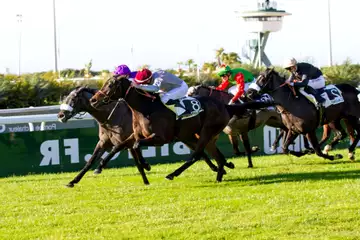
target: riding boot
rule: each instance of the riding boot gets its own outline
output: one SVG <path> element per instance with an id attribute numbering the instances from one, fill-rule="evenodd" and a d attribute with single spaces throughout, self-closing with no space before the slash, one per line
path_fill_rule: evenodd
<path id="1" fill-rule="evenodd" d="M 318 103 L 318 105 L 320 105 L 325 102 L 325 99 L 320 95 L 319 91 L 318 91 L 313 88 L 309 86 L 308 86 L 306 87 L 305 87 L 304 91 L 309 94 L 313 95 Z"/>

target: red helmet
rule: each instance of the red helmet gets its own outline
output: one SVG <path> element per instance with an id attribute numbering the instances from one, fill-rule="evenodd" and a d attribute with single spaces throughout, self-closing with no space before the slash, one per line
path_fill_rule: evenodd
<path id="1" fill-rule="evenodd" d="M 134 82 L 138 84 L 149 84 L 151 80 L 152 76 L 152 72 L 149 69 L 145 68 L 143 69 L 138 71 L 134 79 Z"/>

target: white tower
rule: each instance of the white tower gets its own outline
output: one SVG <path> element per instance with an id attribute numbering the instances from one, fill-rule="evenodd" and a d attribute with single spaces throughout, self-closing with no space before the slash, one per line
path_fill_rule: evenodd
<path id="1" fill-rule="evenodd" d="M 276 32 L 282 29 L 282 25 L 283 17 L 291 14 L 286 12 L 283 10 L 277 10 L 277 4 L 275 1 L 265 0 L 259 0 L 257 4 L 259 8 L 255 11 L 251 11 L 241 12 L 240 15 L 244 21 L 244 25 L 247 32 L 255 34 L 257 36 L 247 41 L 248 46 L 254 53 L 253 57 L 250 57 L 251 61 L 254 66 L 261 66 L 263 62 L 263 64 L 268 67 L 271 66 L 271 63 L 264 51 L 270 32 Z"/>

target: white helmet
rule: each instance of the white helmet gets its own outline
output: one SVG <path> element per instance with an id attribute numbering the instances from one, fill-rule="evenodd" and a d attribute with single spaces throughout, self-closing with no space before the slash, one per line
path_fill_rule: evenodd
<path id="1" fill-rule="evenodd" d="M 283 67 L 286 69 L 291 67 L 296 66 L 297 62 L 295 58 L 292 58 L 285 60 Z"/>

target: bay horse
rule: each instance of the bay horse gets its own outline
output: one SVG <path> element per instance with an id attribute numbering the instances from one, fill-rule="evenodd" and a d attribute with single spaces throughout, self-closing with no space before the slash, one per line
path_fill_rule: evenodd
<path id="1" fill-rule="evenodd" d="M 253 128 L 250 127 L 251 118 L 245 114 L 241 120 L 237 120 L 233 127 L 239 128 L 238 132 L 251 130 L 264 124 L 276 128 L 280 128 L 280 134 L 275 139 L 271 147 L 271 151 L 275 151 L 281 138 L 285 141 L 287 132 L 288 130 L 282 122 L 281 114 L 277 111 L 267 110 L 260 110 L 256 115 L 255 123 Z M 340 121 L 332 122 L 323 125 L 323 134 L 319 144 L 321 148 L 330 137 L 332 129 L 335 131 L 335 135 L 331 142 L 325 146 L 323 152 L 327 154 L 332 149 L 342 140 L 346 138 L 347 134 L 341 125 Z M 221 90 L 217 90 L 212 87 L 201 85 L 189 87 L 188 96 L 212 96 L 217 98 L 227 104 L 233 96 L 232 94 Z M 243 141 L 244 147 L 248 155 L 248 161 L 251 162 L 251 156 L 250 154 L 254 152 L 253 149 L 250 153 L 250 145 L 246 131 L 245 136 L 240 135 L 240 139 Z M 239 155 L 237 136 L 228 135 L 234 151 L 235 155 Z M 344 118 L 344 122 L 350 137 L 351 142 L 355 140 L 354 131 Z M 303 134 L 305 151 L 304 152 L 309 154 L 314 153 L 314 149 L 310 148 L 309 143 L 305 136 Z"/>
<path id="2" fill-rule="evenodd" d="M 65 123 L 77 114 L 81 112 L 87 112 L 92 115 L 97 122 L 99 127 L 99 140 L 92 156 L 83 169 L 67 186 L 72 187 L 81 180 L 85 173 L 89 170 L 93 163 L 97 161 L 105 151 L 110 150 L 119 145 L 132 134 L 133 130 L 132 125 L 132 111 L 124 100 L 120 99 L 119 101 L 109 103 L 108 105 L 103 105 L 97 109 L 91 106 L 90 102 L 90 98 L 95 94 L 97 90 L 86 87 L 78 87 L 70 93 L 61 106 L 61 109 L 58 114 L 59 121 Z M 129 148 L 131 154 L 135 160 L 138 158 L 142 166 L 145 170 L 150 171 L 151 167 L 145 160 L 142 155 L 140 149 L 132 149 L 133 145 L 129 144 L 125 147 Z M 117 149 L 116 151 L 112 151 L 103 159 L 101 159 L 100 165 L 94 171 L 95 174 L 100 174 L 105 166 L 115 154 L 121 150 Z M 217 168 L 206 155 L 204 160 L 214 172 L 217 172 Z M 143 180 L 145 184 L 149 184 L 147 180 Z M 146 175 L 144 175 L 142 179 L 146 179 Z"/>
<path id="3" fill-rule="evenodd" d="M 75 178 L 66 185 L 68 187 L 74 187 L 97 160 L 101 159 L 102 155 L 108 150 L 112 149 L 121 143 L 133 133 L 131 121 L 132 121 L 132 114 L 125 101 L 120 100 L 104 106 L 98 109 L 93 108 L 90 104 L 90 100 L 97 90 L 85 87 L 76 87 L 66 98 L 63 104 L 60 105 L 60 110 L 58 114 L 58 120 L 63 123 L 65 123 L 77 114 L 83 112 L 87 112 L 92 115 L 99 125 L 99 140 L 90 159 L 89 159 L 84 167 Z M 125 147 L 129 148 L 145 184 L 148 184 L 148 180 L 143 169 L 150 171 L 151 167 L 144 159 L 140 150 L 132 148 L 132 145 L 126 145 Z M 118 152 L 123 149 L 118 149 L 115 151 L 111 151 L 105 158 L 101 160 L 99 167 L 95 171 L 96 175 L 100 173 L 110 159 Z"/>
<path id="4" fill-rule="evenodd" d="M 312 145 L 316 154 L 328 160 L 341 159 L 342 155 L 338 154 L 334 156 L 322 152 L 316 137 L 316 130 L 319 125 L 333 122 L 338 125 L 341 119 L 346 119 L 348 124 L 358 133 L 360 132 L 360 125 L 358 121 L 360 115 L 360 111 L 359 93 L 357 89 L 348 84 L 329 85 L 324 91 L 332 96 L 337 102 L 334 101 L 323 110 L 323 114 L 319 113 L 314 104 L 309 101 L 304 95 L 297 93 L 292 86 L 286 83 L 284 78 L 277 73 L 273 68 L 267 68 L 265 72 L 261 73 L 254 83 L 248 88 L 247 94 L 252 100 L 255 94 L 267 93 L 272 96 L 277 105 L 276 105 L 281 114 L 283 122 L 289 130 L 286 139 L 285 145 L 283 146 L 284 152 L 300 157 L 303 153 L 288 150 L 289 143 L 293 141 L 299 134 L 305 134 Z M 348 150 L 348 156 L 352 161 L 354 158 L 354 150 L 360 138 L 360 134 L 356 134 L 355 138 Z M 326 96 L 330 99 L 329 95 Z"/>
<path id="5" fill-rule="evenodd" d="M 266 110 L 261 110 L 253 116 L 250 114 L 245 114 L 239 119 L 235 121 L 231 125 L 226 127 L 223 131 L 228 135 L 234 151 L 235 155 L 240 155 L 240 151 L 238 148 L 238 141 L 237 136 L 240 136 L 240 138 L 243 143 L 246 153 L 248 161 L 248 167 L 252 169 L 253 165 L 251 155 L 254 151 L 255 147 L 251 148 L 249 139 L 248 134 L 249 131 L 258 127 L 264 124 L 287 131 L 287 129 L 283 123 L 282 123 L 280 114 L 275 111 Z M 213 97 L 217 99 L 226 104 L 233 98 L 233 95 L 227 92 L 203 85 L 197 85 L 189 88 L 188 92 L 188 96 L 206 96 Z"/>
<path id="6" fill-rule="evenodd" d="M 247 108 L 262 108 L 268 104 L 253 102 L 236 106 L 228 106 L 216 99 L 211 97 L 206 97 L 192 98 L 192 101 L 203 110 L 192 117 L 181 120 L 176 120 L 175 113 L 166 107 L 161 101 L 158 93 L 150 93 L 134 87 L 133 83 L 124 76 L 117 76 L 115 75 L 106 81 L 102 87 L 91 99 L 92 106 L 96 108 L 112 100 L 117 102 L 117 99 L 122 98 L 128 103 L 133 113 L 133 127 L 134 133 L 126 140 L 133 143 L 135 149 L 144 146 L 158 146 L 178 140 L 189 146 L 193 151 L 190 156 L 189 160 L 173 172 L 165 177 L 171 181 L 203 156 L 205 150 L 216 160 L 218 167 L 216 179 L 218 182 L 222 181 L 223 175 L 224 165 L 228 164 L 230 168 L 234 168 L 233 163 L 227 163 L 225 157 L 217 147 L 216 142 L 218 136 L 227 125 L 231 117 L 235 115 L 241 117 L 247 110 Z"/>

